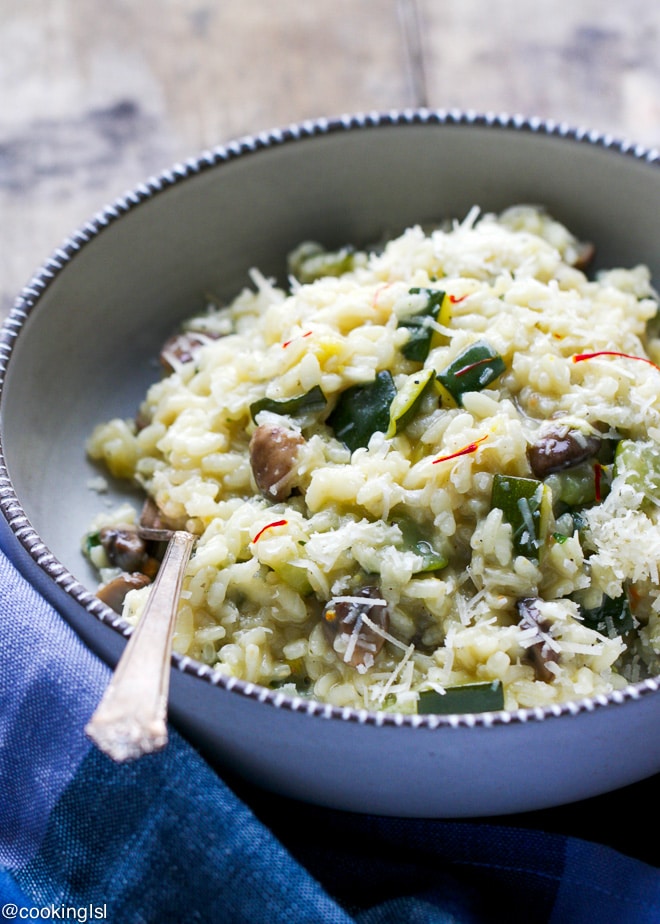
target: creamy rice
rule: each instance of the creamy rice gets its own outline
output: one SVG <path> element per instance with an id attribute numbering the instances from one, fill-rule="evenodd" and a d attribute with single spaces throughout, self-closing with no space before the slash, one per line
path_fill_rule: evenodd
<path id="1" fill-rule="evenodd" d="M 496 217 L 473 210 L 463 220 L 429 232 L 415 226 L 377 251 L 328 255 L 301 248 L 286 292 L 253 270 L 251 284 L 233 302 L 186 323 L 199 340 L 189 361 L 168 355 L 173 370 L 150 388 L 135 420 L 113 420 L 97 426 L 86 449 L 112 473 L 141 485 L 169 521 L 199 536 L 188 568 L 174 642 L 175 649 L 232 676 L 337 705 L 399 712 L 442 711 L 447 691 L 476 683 L 477 705 L 454 699 L 454 712 L 498 708 L 497 699 L 477 699 L 495 690 L 506 709 L 550 704 L 612 691 L 659 669 L 660 370 L 652 363 L 660 354 L 652 328 L 658 307 L 647 268 L 615 269 L 590 277 L 581 267 L 584 249 L 569 231 L 538 209 L 519 205 Z M 285 472 L 258 488 L 262 467 L 278 452 L 284 444 Z M 86 543 L 105 582 L 115 575 L 103 545 Z M 138 620 L 149 586 L 126 595 L 123 614 Z M 101 514 L 91 529 L 135 521 L 131 509 Z"/>

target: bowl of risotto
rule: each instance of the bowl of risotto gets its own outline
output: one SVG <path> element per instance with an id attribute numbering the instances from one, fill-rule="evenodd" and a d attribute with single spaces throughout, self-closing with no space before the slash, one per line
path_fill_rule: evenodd
<path id="1" fill-rule="evenodd" d="M 616 789 L 660 770 L 660 344 L 658 228 L 660 179 L 658 154 L 609 137 L 525 118 L 418 111 L 320 120 L 239 140 L 167 170 L 104 209 L 57 250 L 21 294 L 4 328 L 1 452 L 3 546 L 94 651 L 113 665 L 140 618 L 163 555 L 163 544 L 143 539 L 139 527 L 147 507 L 165 528 L 193 532 L 196 542 L 184 578 L 173 643 L 169 715 L 176 726 L 212 760 L 271 791 L 346 810 L 428 817 L 490 815 L 547 807 Z"/>

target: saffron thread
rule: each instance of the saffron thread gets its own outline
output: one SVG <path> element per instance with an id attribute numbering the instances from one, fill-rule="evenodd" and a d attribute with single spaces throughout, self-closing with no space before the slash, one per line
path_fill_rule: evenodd
<path id="1" fill-rule="evenodd" d="M 456 458 L 463 455 L 470 454 L 476 451 L 480 443 L 487 439 L 488 435 L 486 434 L 473 442 L 450 454 L 442 456 L 432 461 L 433 465 Z"/>
<path id="2" fill-rule="evenodd" d="M 258 541 L 265 531 L 275 527 L 287 525 L 288 521 L 285 519 L 281 519 L 265 525 L 256 535 L 252 541 L 254 544 Z"/>
<path id="3" fill-rule="evenodd" d="M 298 337 L 294 337 L 282 343 L 282 348 L 286 348 L 293 342 L 298 339 L 303 339 L 312 335 L 312 331 L 307 331 Z"/>
<path id="4" fill-rule="evenodd" d="M 577 354 L 573 355 L 572 359 L 574 363 L 602 356 L 612 356 L 645 362 L 660 371 L 660 367 L 649 358 L 612 350 L 602 350 L 597 352 Z"/>

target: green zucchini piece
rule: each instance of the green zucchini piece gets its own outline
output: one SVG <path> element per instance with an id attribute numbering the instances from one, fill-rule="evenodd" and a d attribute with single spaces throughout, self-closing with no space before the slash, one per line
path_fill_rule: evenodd
<path id="1" fill-rule="evenodd" d="M 504 693 L 501 681 L 497 680 L 490 682 L 469 683 L 449 688 L 443 694 L 433 690 L 423 691 L 419 694 L 418 707 L 418 714 L 460 714 L 499 711 L 504 710 Z"/>
<path id="2" fill-rule="evenodd" d="M 515 553 L 537 561 L 544 545 L 549 523 L 551 500 L 551 491 L 541 482 L 533 479 L 495 474 L 493 481 L 491 507 L 496 507 L 502 510 L 505 519 L 512 527 L 513 533 L 512 540 Z"/>
<path id="3" fill-rule="evenodd" d="M 329 416 L 327 422 L 334 431 L 336 437 L 340 440 L 353 452 L 358 448 L 367 446 L 372 434 L 376 432 L 387 432 L 390 421 L 390 408 L 396 396 L 396 388 L 390 371 L 384 370 L 377 374 L 373 382 L 352 386 L 341 393 L 335 407 Z"/>
<path id="4" fill-rule="evenodd" d="M 595 630 L 611 639 L 616 637 L 623 636 L 632 631 L 635 627 L 629 601 L 628 595 L 625 591 L 616 599 L 603 594 L 600 606 L 590 609 L 581 609 L 581 614 L 584 624 L 590 628 Z"/>
<path id="5" fill-rule="evenodd" d="M 644 494 L 646 500 L 658 499 L 660 495 L 660 446 L 651 441 L 636 441 L 624 438 L 619 444 L 615 453 L 614 468 L 614 475 L 623 474 L 626 483 L 630 485 L 634 490 Z"/>
<path id="6" fill-rule="evenodd" d="M 315 386 L 305 394 L 288 399 L 276 400 L 265 397 L 254 402 L 250 406 L 250 414 L 255 423 L 257 414 L 264 410 L 274 413 L 287 416 L 298 417 L 323 410 L 326 406 L 327 400 L 320 386 Z"/>
<path id="7" fill-rule="evenodd" d="M 313 590 L 312 586 L 309 580 L 307 569 L 303 563 L 294 561 L 281 562 L 276 565 L 271 565 L 274 572 L 287 584 L 299 594 L 302 596 L 307 596 L 311 594 Z"/>
<path id="8" fill-rule="evenodd" d="M 544 484 L 550 488 L 554 505 L 560 504 L 573 509 L 587 506 L 596 502 L 600 502 L 608 495 L 611 484 L 612 471 L 611 466 L 606 466 L 591 462 L 584 462 L 572 468 L 550 474 L 544 480 Z"/>
<path id="9" fill-rule="evenodd" d="M 506 369 L 506 365 L 501 355 L 486 341 L 480 340 L 471 345 L 455 358 L 452 363 L 437 375 L 438 381 L 444 390 L 450 395 L 457 405 L 461 407 L 463 395 L 470 392 L 483 390 L 495 381 Z"/>
<path id="10" fill-rule="evenodd" d="M 355 264 L 355 249 L 350 246 L 345 246 L 333 251 L 327 251 L 319 244 L 315 242 L 304 242 L 289 255 L 288 264 L 289 271 L 301 284 L 308 284 L 320 278 L 330 276 L 340 276 L 352 270 Z"/>
<path id="11" fill-rule="evenodd" d="M 423 559 L 423 566 L 417 573 L 427 573 L 443 569 L 448 565 L 449 559 L 443 554 L 437 551 L 425 537 L 417 524 L 409 519 L 398 519 L 394 521 L 401 531 L 403 539 L 404 549 L 412 551 Z"/>
<path id="12" fill-rule="evenodd" d="M 424 306 L 415 314 L 400 320 L 398 326 L 407 328 L 410 333 L 410 337 L 402 349 L 403 354 L 408 360 L 424 363 L 429 353 L 432 343 L 434 332 L 432 322 L 438 320 L 439 316 L 442 322 L 443 307 L 447 308 L 449 304 L 449 299 L 444 291 L 427 288 L 414 287 L 409 290 L 409 294 L 415 296 L 423 295 L 427 298 Z"/>
<path id="13" fill-rule="evenodd" d="M 294 684 L 298 694 L 302 696 L 308 695 L 312 686 L 312 682 L 305 669 L 305 665 L 303 659 L 296 659 L 293 661 L 289 661 L 290 675 L 285 679 L 272 680 L 269 684 L 269 689 L 279 689 L 285 685 Z"/>
<path id="14" fill-rule="evenodd" d="M 408 376 L 406 382 L 398 391 L 390 407 L 389 424 L 386 434 L 386 438 L 392 438 L 398 433 L 402 432 L 418 413 L 423 399 L 433 385 L 435 373 L 433 369 L 427 369 Z"/>

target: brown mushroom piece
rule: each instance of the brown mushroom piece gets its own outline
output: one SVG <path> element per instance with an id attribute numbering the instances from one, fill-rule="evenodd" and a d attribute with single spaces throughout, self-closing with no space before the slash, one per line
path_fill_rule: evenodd
<path id="1" fill-rule="evenodd" d="M 535 443 L 528 448 L 527 455 L 534 476 L 541 480 L 553 473 L 573 467 L 593 457 L 599 452 L 602 441 L 601 437 L 595 434 L 586 433 L 576 428 L 558 424 L 544 432 Z"/>
<path id="2" fill-rule="evenodd" d="M 157 533 L 163 533 L 162 541 L 168 542 L 170 537 L 166 534 L 179 529 L 185 529 L 185 522 L 182 520 L 175 520 L 165 515 L 159 508 L 155 501 L 152 497 L 147 497 L 143 505 L 140 515 L 137 533 L 146 541 L 145 537 L 152 538 Z"/>
<path id="3" fill-rule="evenodd" d="M 141 538 L 135 528 L 122 526 L 120 527 L 105 527 L 99 531 L 99 540 L 102 545 L 111 564 L 126 572 L 132 572 L 143 571 L 142 567 L 147 557 L 147 549 L 145 541 Z"/>
<path id="4" fill-rule="evenodd" d="M 96 596 L 117 613 L 121 614 L 125 598 L 129 591 L 135 589 L 139 589 L 150 584 L 153 580 L 148 576 L 139 572 L 133 573 L 124 572 L 100 587 L 97 591 Z"/>
<path id="5" fill-rule="evenodd" d="M 200 349 L 214 340 L 219 339 L 220 334 L 188 330 L 172 335 L 164 344 L 160 353 L 160 363 L 167 374 L 174 372 L 177 365 L 188 363 L 194 360 Z"/>
<path id="6" fill-rule="evenodd" d="M 266 423 L 258 426 L 254 432 L 249 443 L 250 463 L 257 487 L 264 496 L 275 503 L 288 498 L 295 487 L 296 471 L 296 462 L 299 450 L 305 441 L 301 434 L 278 425 Z"/>
<path id="7" fill-rule="evenodd" d="M 532 644 L 527 650 L 528 659 L 534 669 L 536 680 L 549 683 L 554 680 L 555 675 L 547 666 L 549 662 L 558 662 L 559 654 L 541 637 L 541 633 L 548 633 L 550 628 L 549 622 L 543 619 L 537 605 L 537 599 L 532 597 L 518 600 L 516 606 L 519 616 L 519 623 L 522 628 L 537 628 L 540 637 L 539 641 Z"/>
<path id="8" fill-rule="evenodd" d="M 325 607 L 322 618 L 323 627 L 328 640 L 346 663 L 362 672 L 373 666 L 376 657 L 384 645 L 385 637 L 378 629 L 387 632 L 389 627 L 389 610 L 377 587 L 367 586 L 350 595 L 334 597 Z"/>

